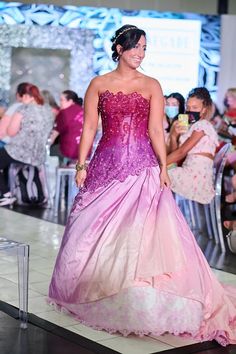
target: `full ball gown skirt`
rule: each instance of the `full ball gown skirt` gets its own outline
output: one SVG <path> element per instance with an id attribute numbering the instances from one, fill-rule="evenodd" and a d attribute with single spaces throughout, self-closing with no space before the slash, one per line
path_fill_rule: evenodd
<path id="1" fill-rule="evenodd" d="M 184 218 L 174 200 L 171 192 L 168 188 L 160 189 L 159 175 L 160 170 L 147 133 L 147 126 L 149 111 L 149 101 L 137 93 L 128 94 L 105 92 L 100 95 L 98 108 L 103 121 L 103 135 L 89 167 L 85 186 L 76 197 L 68 221 L 54 270 L 49 291 L 49 302 L 73 314 L 79 321 L 96 329 L 103 329 L 111 333 L 118 331 L 125 335 L 132 333 L 140 335 L 150 334 L 159 335 L 167 332 L 203 341 L 216 339 L 222 345 L 236 342 L 236 289 L 222 286 L 214 276 Z"/>

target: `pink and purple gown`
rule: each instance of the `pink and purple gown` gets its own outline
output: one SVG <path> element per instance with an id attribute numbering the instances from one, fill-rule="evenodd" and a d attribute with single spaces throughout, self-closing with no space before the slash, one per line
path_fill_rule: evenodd
<path id="1" fill-rule="evenodd" d="M 121 92 L 115 93 L 106 91 L 99 96 L 98 110 L 102 117 L 103 134 L 89 167 L 85 185 L 76 197 L 68 221 L 54 270 L 49 291 L 49 302 L 73 314 L 81 322 L 94 328 L 124 334 L 134 333 L 138 335 L 171 333 L 203 341 L 216 339 L 220 344 L 236 343 L 236 289 L 223 287 L 214 276 L 184 218 L 177 206 L 169 188 L 160 189 L 158 160 L 153 151 L 148 134 L 148 122 L 150 102 L 138 93 L 125 94 Z"/>

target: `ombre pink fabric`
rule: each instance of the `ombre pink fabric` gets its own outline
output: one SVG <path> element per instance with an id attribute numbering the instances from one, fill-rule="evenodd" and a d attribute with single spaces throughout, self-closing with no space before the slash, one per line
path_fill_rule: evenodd
<path id="1" fill-rule="evenodd" d="M 185 220 L 178 208 L 169 189 L 160 190 L 159 175 L 160 171 L 147 135 L 147 124 L 149 109 L 149 102 L 137 93 L 126 95 L 121 93 L 115 94 L 105 92 L 101 97 L 99 103 L 102 115 L 106 138 L 103 137 L 91 165 L 84 190 L 77 195 L 68 221 L 54 270 L 49 291 L 49 302 L 55 304 L 61 309 L 70 312 L 82 322 L 97 329 L 103 329 L 112 333 L 117 331 L 125 335 L 135 333 L 139 335 L 150 334 L 160 335 L 166 332 L 203 341 L 216 339 L 222 345 L 236 342 L 236 288 L 223 288 L 212 273 Z M 135 166 L 134 161 L 139 159 L 138 152 L 143 151 L 144 160 L 139 160 L 142 165 Z M 122 119 L 128 123 L 122 144 Z M 118 127 L 116 132 L 109 132 L 114 125 Z M 105 171 L 102 167 L 104 162 L 109 169 Z M 144 151 L 150 151 L 146 157 Z M 111 140 L 110 150 L 106 149 L 109 145 Z M 100 169 L 102 177 L 98 176 Z M 124 170 L 120 167 L 123 162 Z"/>
<path id="2" fill-rule="evenodd" d="M 152 166 L 157 166 L 158 162 L 151 145 L 148 133 L 149 101 L 136 92 L 126 95 L 121 92 L 114 94 L 107 90 L 99 96 L 98 110 L 101 115 L 103 135 L 99 143 L 94 156 L 89 165 L 87 178 L 82 193 L 87 190 L 91 192 L 102 186 L 108 186 L 114 180 L 124 181 L 130 175 L 138 175 L 144 168 Z"/>

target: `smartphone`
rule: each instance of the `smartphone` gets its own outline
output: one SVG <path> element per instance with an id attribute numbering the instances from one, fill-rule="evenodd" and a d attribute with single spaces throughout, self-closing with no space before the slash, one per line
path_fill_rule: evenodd
<path id="1" fill-rule="evenodd" d="M 178 119 L 179 125 L 180 125 L 187 128 L 189 127 L 189 118 L 188 114 L 180 114 L 178 115 Z"/>

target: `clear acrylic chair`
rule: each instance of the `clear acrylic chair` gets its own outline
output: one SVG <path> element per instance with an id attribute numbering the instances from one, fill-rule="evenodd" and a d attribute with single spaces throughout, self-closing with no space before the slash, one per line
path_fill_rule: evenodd
<path id="1" fill-rule="evenodd" d="M 203 214 L 206 222 L 207 234 L 209 239 L 214 239 L 215 243 L 220 245 L 221 252 L 223 253 L 226 251 L 222 227 L 221 210 L 221 200 L 223 177 L 223 172 L 226 164 L 227 158 L 227 154 L 230 150 L 231 146 L 231 143 L 227 143 L 221 147 L 219 151 L 215 155 L 213 167 L 213 180 L 215 191 L 215 195 L 211 203 L 203 205 L 203 210 L 202 210 L 202 205 L 194 201 L 186 199 L 182 197 L 177 196 L 177 201 L 181 200 L 182 204 L 182 209 L 185 216 L 188 220 L 193 230 L 202 230 L 202 218 L 201 214 Z"/>
<path id="2" fill-rule="evenodd" d="M 220 244 L 221 251 L 224 252 L 226 251 L 223 232 L 222 228 L 221 207 L 222 183 L 223 185 L 223 174 L 227 159 L 227 155 L 231 148 L 231 143 L 227 143 L 222 146 L 215 156 L 214 163 L 214 178 L 215 192 L 215 196 L 209 207 L 210 211 L 210 216 L 213 232 L 215 238 L 215 242 Z"/>
<path id="3" fill-rule="evenodd" d="M 18 287 L 19 307 L 19 311 L 20 327 L 24 329 L 28 328 L 27 327 L 28 313 L 28 290 L 29 268 L 29 245 L 22 243 L 17 242 L 6 238 L 0 237 L 0 252 L 3 252 L 8 255 L 17 255 L 18 273 Z"/>
<path id="4" fill-rule="evenodd" d="M 68 167 L 59 167 L 57 168 L 56 177 L 56 186 L 54 204 L 54 216 L 58 215 L 59 207 L 60 202 L 62 194 L 63 193 L 65 192 L 66 180 L 67 182 L 68 187 L 67 196 L 67 212 L 69 213 L 70 210 L 75 196 L 78 192 L 79 189 L 76 187 L 75 182 L 75 168 L 74 166 Z"/>

